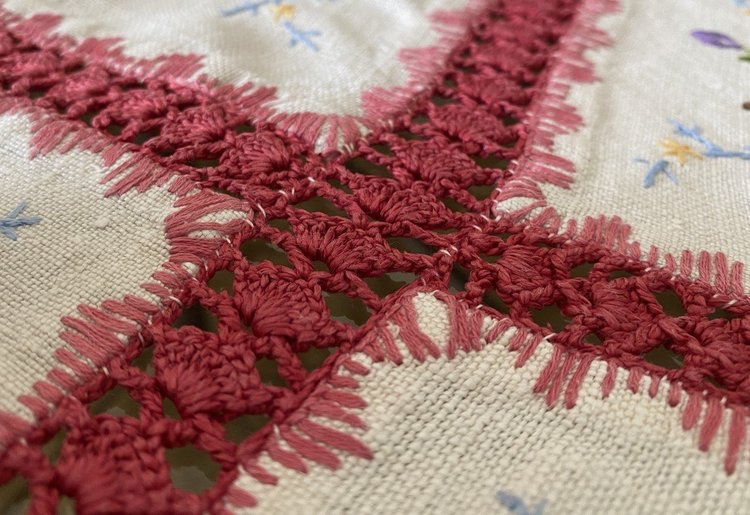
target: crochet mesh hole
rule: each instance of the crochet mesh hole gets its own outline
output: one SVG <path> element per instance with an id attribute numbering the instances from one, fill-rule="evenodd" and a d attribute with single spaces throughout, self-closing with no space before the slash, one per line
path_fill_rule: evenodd
<path id="1" fill-rule="evenodd" d="M 575 267 L 570 270 L 570 277 L 588 277 L 592 269 L 593 269 L 594 263 L 587 262 L 579 265 Z"/>
<path id="2" fill-rule="evenodd" d="M 318 369 L 329 356 L 335 352 L 335 349 L 325 348 L 317 348 L 313 347 L 306 351 L 297 354 L 304 368 L 309 372 Z"/>
<path id="3" fill-rule="evenodd" d="M 512 116 L 507 116 L 502 118 L 502 122 L 504 126 L 508 126 L 517 125 L 520 121 L 520 120 Z"/>
<path id="4" fill-rule="evenodd" d="M 16 476 L 4 484 L 0 485 L 0 512 L 9 515 L 22 515 L 28 513 L 28 509 L 30 494 L 27 480 L 20 476 Z"/>
<path id="5" fill-rule="evenodd" d="M 366 323 L 371 313 L 367 306 L 361 299 L 346 296 L 345 294 L 339 293 L 324 292 L 323 297 L 331 315 L 332 319 L 354 326 L 360 326 Z"/>
<path id="6" fill-rule="evenodd" d="M 191 305 L 184 308 L 178 318 L 172 324 L 173 328 L 178 328 L 186 326 L 191 326 L 196 327 L 204 331 L 214 333 L 218 333 L 218 321 L 216 316 L 198 302 L 196 302 Z"/>
<path id="7" fill-rule="evenodd" d="M 207 285 L 212 289 L 217 292 L 225 291 L 229 296 L 233 296 L 234 290 L 233 292 L 234 274 L 228 270 L 220 270 L 215 272 L 213 276 L 208 280 Z"/>
<path id="8" fill-rule="evenodd" d="M 138 356 L 132 361 L 132 365 L 143 371 L 146 375 L 150 376 L 154 376 L 154 370 L 152 361 L 153 359 L 153 349 L 152 345 L 144 348 Z"/>
<path id="9" fill-rule="evenodd" d="M 335 179 L 328 179 L 327 182 L 335 188 L 345 192 L 345 193 L 350 194 L 353 192 L 350 188 L 341 182 Z"/>
<path id="10" fill-rule="evenodd" d="M 269 225 L 281 231 L 286 232 L 293 232 L 292 225 L 285 219 L 279 218 L 275 218 L 267 221 Z"/>
<path id="11" fill-rule="evenodd" d="M 684 361 L 684 356 L 681 354 L 669 348 L 664 344 L 662 343 L 643 355 L 643 358 L 650 363 L 666 369 L 679 369 L 683 367 Z"/>
<path id="12" fill-rule="evenodd" d="M 717 308 L 706 317 L 710 320 L 714 320 L 718 319 L 731 320 L 739 317 L 738 316 L 722 308 Z"/>
<path id="13" fill-rule="evenodd" d="M 244 441 L 250 436 L 258 431 L 266 425 L 269 421 L 268 415 L 243 415 L 235 418 L 224 424 L 226 438 L 230 441 L 238 444 Z"/>
<path id="14" fill-rule="evenodd" d="M 217 193 L 218 193 L 236 198 L 242 198 L 241 194 L 240 193 L 223 188 L 214 187 L 211 189 Z"/>
<path id="15" fill-rule="evenodd" d="M 338 207 L 331 201 L 323 197 L 314 197 L 305 201 L 295 204 L 295 207 L 302 209 L 309 212 L 318 212 L 334 216 L 345 218 L 349 218 L 348 213 Z"/>
<path id="16" fill-rule="evenodd" d="M 590 333 L 586 335 L 585 335 L 583 339 L 584 342 L 591 345 L 598 346 L 602 345 L 602 341 L 599 336 L 595 333 Z"/>
<path id="17" fill-rule="evenodd" d="M 52 435 L 42 447 L 42 452 L 46 457 L 50 464 L 55 464 L 60 456 L 61 450 L 68 433 L 67 429 L 60 429 L 53 436 Z"/>
<path id="18" fill-rule="evenodd" d="M 434 247 L 425 243 L 417 238 L 401 237 L 390 237 L 385 239 L 389 246 L 402 252 L 420 254 L 431 255 L 435 253 L 437 249 Z"/>
<path id="19" fill-rule="evenodd" d="M 621 278 L 633 277 L 632 273 L 626 270 L 615 270 L 608 275 L 608 280 L 612 281 L 613 280 Z"/>
<path id="20" fill-rule="evenodd" d="M 465 213 L 469 211 L 467 207 L 459 202 L 459 201 L 451 197 L 442 197 L 438 199 L 445 205 L 445 206 L 452 211 L 458 213 Z"/>
<path id="21" fill-rule="evenodd" d="M 330 273 L 330 269 L 327 264 L 322 261 L 318 260 L 314 260 L 313 262 L 312 260 L 313 269 L 317 271 L 323 272 Z"/>
<path id="22" fill-rule="evenodd" d="M 122 125 L 114 123 L 110 123 L 105 129 L 108 133 L 114 136 L 118 136 L 122 133 L 123 127 Z"/>
<path id="23" fill-rule="evenodd" d="M 478 200 L 484 200 L 490 197 L 490 195 L 496 190 L 497 186 L 493 184 L 491 185 L 474 185 L 467 188 L 470 193 Z"/>
<path id="24" fill-rule="evenodd" d="M 283 387 L 287 386 L 287 382 L 281 375 L 279 371 L 278 366 L 275 360 L 267 358 L 256 359 L 255 367 L 263 383 L 274 386 Z"/>
<path id="25" fill-rule="evenodd" d="M 197 168 L 208 168 L 215 167 L 219 165 L 219 160 L 216 158 L 212 158 L 210 159 L 198 159 L 192 160 L 187 162 L 188 165 Z"/>
<path id="26" fill-rule="evenodd" d="M 275 264 L 293 268 L 286 253 L 280 248 L 274 244 L 262 239 L 245 240 L 240 247 L 242 253 L 248 261 L 255 263 L 260 263 L 264 261 L 268 261 Z"/>
<path id="27" fill-rule="evenodd" d="M 28 93 L 28 97 L 31 99 L 36 99 L 42 97 L 47 93 L 48 89 L 49 88 L 31 88 Z"/>
<path id="28" fill-rule="evenodd" d="M 234 127 L 234 131 L 238 134 L 256 132 L 256 127 L 251 124 L 240 124 Z"/>
<path id="29" fill-rule="evenodd" d="M 379 296 L 383 298 L 397 291 L 416 280 L 417 280 L 418 276 L 412 273 L 404 272 L 393 272 L 384 274 L 376 278 L 366 278 L 364 279 L 370 289 Z"/>
<path id="30" fill-rule="evenodd" d="M 118 385 L 108 391 L 96 401 L 92 402 L 89 406 L 89 411 L 92 415 L 107 414 L 118 417 L 127 416 L 137 418 L 140 410 L 140 406 L 131 396 L 129 391 L 121 386 Z"/>
<path id="31" fill-rule="evenodd" d="M 478 165 L 483 168 L 504 170 L 507 169 L 509 162 L 507 159 L 503 159 L 495 155 L 482 156 L 470 155 L 471 159 Z"/>
<path id="32" fill-rule="evenodd" d="M 212 487 L 216 482 L 221 468 L 219 464 L 213 460 L 210 454 L 191 445 L 182 447 L 166 449 L 165 453 L 169 466 L 169 475 L 175 487 L 182 490 L 197 493 L 202 492 Z"/>
<path id="33" fill-rule="evenodd" d="M 371 148 L 381 154 L 388 156 L 393 156 L 394 154 L 392 150 L 390 145 L 386 143 L 382 143 L 380 144 L 375 144 L 371 145 Z"/>
<path id="34" fill-rule="evenodd" d="M 555 304 L 536 309 L 530 309 L 531 316 L 534 322 L 541 327 L 546 327 L 557 334 L 562 331 L 567 327 L 571 320 L 570 318 L 564 315 L 559 305 Z"/>
<path id="35" fill-rule="evenodd" d="M 159 130 L 152 130 L 150 131 L 140 132 L 133 137 L 132 142 L 136 145 L 143 145 L 150 140 L 159 136 Z"/>
<path id="36" fill-rule="evenodd" d="M 488 263 L 495 263 L 503 256 L 499 255 L 501 254 L 495 255 L 481 253 L 477 255 L 484 261 Z"/>
<path id="37" fill-rule="evenodd" d="M 166 397 L 162 397 L 162 412 L 164 416 L 169 419 L 178 420 L 182 420 L 179 410 L 175 404 L 170 398 Z"/>
<path id="38" fill-rule="evenodd" d="M 454 263 L 452 269 L 449 279 L 449 290 L 453 293 L 462 292 L 466 290 L 466 285 L 470 277 L 470 271 L 462 265 L 458 263 Z"/>
<path id="39" fill-rule="evenodd" d="M 672 289 L 660 292 L 656 292 L 653 294 L 655 298 L 661 305 L 666 315 L 674 317 L 680 316 L 686 313 L 681 299 Z"/>
<path id="40" fill-rule="evenodd" d="M 429 99 L 433 104 L 437 106 L 441 106 L 459 103 L 459 101 L 455 99 L 449 97 L 434 95 Z"/>
<path id="41" fill-rule="evenodd" d="M 507 305 L 494 290 L 487 290 L 484 294 L 482 298 L 482 304 L 504 314 L 510 314 L 510 309 Z"/>
<path id="42" fill-rule="evenodd" d="M 725 389 L 727 388 L 725 384 L 720 380 L 715 377 L 709 376 L 704 376 L 703 380 L 707 383 L 719 389 Z"/>
<path id="43" fill-rule="evenodd" d="M 380 165 L 378 165 L 364 158 L 357 157 L 346 161 L 345 165 L 347 169 L 353 173 L 370 176 L 386 178 L 391 178 L 393 177 L 387 167 Z"/>
<path id="44" fill-rule="evenodd" d="M 419 140 L 417 141 L 422 141 L 426 140 L 426 138 L 419 135 L 410 131 L 400 131 L 395 133 L 397 136 L 405 140 L 410 141 Z"/>
<path id="45" fill-rule="evenodd" d="M 75 499 L 68 496 L 62 495 L 59 500 L 56 511 L 57 515 L 76 515 L 77 512 Z"/>

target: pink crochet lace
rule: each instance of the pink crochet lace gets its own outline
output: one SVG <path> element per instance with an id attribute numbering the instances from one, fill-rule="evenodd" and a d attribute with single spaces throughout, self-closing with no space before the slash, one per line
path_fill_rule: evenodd
<path id="1" fill-rule="evenodd" d="M 32 513 L 53 513 L 61 496 L 73 497 L 80 512 L 223 512 L 226 503 L 253 504 L 252 496 L 231 488 L 241 465 L 249 466 L 277 425 L 289 418 L 342 355 L 350 351 L 396 304 L 410 282 L 424 289 L 450 291 L 469 306 L 482 303 L 565 348 L 675 382 L 743 410 L 750 400 L 750 356 L 744 343 L 750 329 L 750 306 L 741 293 L 738 267 L 731 272 L 722 256 L 716 256 L 717 285 L 685 279 L 623 250 L 627 234 L 619 221 L 592 220 L 561 233 L 548 212 L 545 225 L 493 218 L 494 200 L 515 177 L 508 164 L 521 157 L 527 145 L 530 108 L 546 84 L 550 57 L 573 20 L 579 0 L 499 0 L 471 24 L 469 35 L 452 52 L 441 74 L 392 124 L 357 142 L 352 152 L 317 154 L 307 142 L 260 120 L 269 92 L 185 81 L 193 61 L 144 75 L 108 67 L 81 48 L 51 38 L 40 44 L 40 19 L 28 25 L 7 19 L 0 29 L 1 104 L 6 110 L 25 109 L 37 120 L 34 143 L 38 153 L 79 147 L 99 152 L 112 164 L 128 150 L 134 155 L 109 175 L 111 195 L 173 181 L 170 189 L 182 194 L 196 185 L 242 199 L 253 218 L 183 290 L 176 302 L 150 322 L 123 355 L 117 355 L 7 449 L 0 466 L 0 482 L 22 476 L 30 489 Z M 214 484 L 200 494 L 183 491 L 173 485 L 166 457 L 169 450 L 189 445 L 207 454 L 219 467 Z M 124 390 L 139 406 L 137 414 L 97 414 L 96 401 L 115 388 Z M 267 416 L 267 423 L 238 443 L 228 437 L 225 425 L 246 416 Z M 337 462 L 310 450 L 323 436 L 313 428 L 297 442 L 300 455 L 336 468 Z M 361 406 L 356 394 L 339 392 L 328 399 L 327 414 L 345 418 L 337 406 Z M 314 348 L 327 348 L 334 354 L 311 371 L 298 358 Z M 207 312 L 214 322 L 202 328 L 184 323 L 191 310 Z M 339 295 L 350 299 L 350 313 L 333 313 L 327 302 Z M 262 377 L 256 366 L 261 359 L 275 362 L 278 378 Z M 58 434 L 63 439 L 59 457 L 52 459 L 44 447 Z M 232 274 L 231 290 L 212 288 L 215 274 Z M 555 328 L 536 322 L 551 312 L 559 312 Z M 253 260 L 254 248 L 271 248 L 271 256 Z M 651 358 L 656 348 L 673 359 L 660 362 Z M 368 452 L 347 441 L 351 451 L 366 457 Z"/>

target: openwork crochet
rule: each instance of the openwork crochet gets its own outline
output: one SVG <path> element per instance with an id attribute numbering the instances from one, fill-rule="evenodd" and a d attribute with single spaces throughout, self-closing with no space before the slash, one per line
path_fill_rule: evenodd
<path id="1" fill-rule="evenodd" d="M 575 407 L 578 385 L 595 359 L 628 371 L 634 391 L 645 380 L 670 383 L 674 406 L 685 391 L 684 429 L 699 427 L 699 447 L 708 449 L 725 414 L 733 422 L 725 469 L 735 471 L 750 398 L 748 339 L 750 305 L 743 295 L 742 267 L 718 253 L 684 254 L 680 259 L 642 251 L 620 219 L 592 218 L 564 224 L 538 190 L 540 181 L 565 187 L 574 179 L 572 164 L 550 152 L 552 138 L 577 129 L 583 122 L 566 106 L 564 81 L 595 81 L 583 50 L 608 43 L 597 31 L 579 32 L 579 48 L 559 54 L 562 37 L 578 22 L 580 0 L 491 1 L 451 52 L 441 72 L 390 121 L 344 149 L 317 152 L 301 126 L 265 122 L 270 89 L 219 85 L 205 78 L 193 79 L 199 65 L 196 57 L 168 57 L 136 63 L 102 41 L 75 42 L 52 34 L 57 20 L 42 16 L 23 21 L 6 12 L 0 32 L 0 105 L 5 112 L 28 114 L 34 122 L 33 146 L 37 155 L 81 149 L 98 152 L 113 169 L 106 179 L 111 197 L 164 185 L 185 200 L 169 227 L 172 267 L 148 288 L 164 301 L 161 309 L 132 299 L 99 307 L 81 306 L 80 316 L 66 318 L 66 339 L 81 356 L 60 353 L 60 360 L 77 372 L 76 377 L 49 374 L 23 402 L 37 417 L 33 425 L 5 415 L 0 481 L 23 480 L 29 487 L 32 513 L 52 513 L 62 497 L 73 498 L 80 513 L 123 512 L 219 512 L 256 503 L 252 493 L 232 485 L 243 468 L 261 482 L 274 483 L 275 477 L 256 463 L 262 451 L 286 467 L 305 473 L 308 461 L 334 469 L 341 465 L 333 448 L 368 460 L 372 451 L 341 427 L 366 427 L 356 381 L 337 372 L 342 366 L 354 373 L 368 373 L 346 356 L 357 349 L 374 349 L 373 337 L 387 338 L 387 321 L 399 325 L 414 358 L 423 359 L 443 353 L 424 335 L 408 331 L 413 292 L 433 292 L 454 308 L 457 336 L 473 330 L 464 305 L 519 328 L 520 367 L 543 340 L 556 346 L 554 356 L 534 387 L 549 403 Z M 212 482 L 201 494 L 175 487 L 167 457 L 187 445 L 214 463 Z M 202 225 L 201 217 L 217 205 L 245 213 L 243 221 L 225 226 Z M 131 412 L 102 412 L 102 400 L 115 393 L 132 399 Z M 222 236 L 204 245 L 190 235 L 196 231 L 218 231 Z M 498 208 L 505 200 L 532 199 L 518 211 Z M 381 355 L 371 350 L 373 358 L 399 361 L 386 344 Z M 134 324 L 139 327 L 125 344 L 115 337 Z M 312 420 L 309 413 L 342 423 L 334 428 Z M 299 358 L 309 353 L 322 357 L 315 368 Z M 711 414 L 699 423 L 698 416 L 705 405 Z M 605 396 L 615 383 L 605 381 L 601 389 Z"/>

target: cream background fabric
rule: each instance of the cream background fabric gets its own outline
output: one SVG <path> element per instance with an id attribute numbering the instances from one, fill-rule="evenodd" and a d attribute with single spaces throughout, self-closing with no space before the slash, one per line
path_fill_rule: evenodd
<path id="1" fill-rule="evenodd" d="M 237 483 L 259 498 L 259 513 L 502 513 L 506 511 L 496 499 L 498 490 L 521 497 L 529 510 L 546 500 L 545 514 L 615 513 L 744 513 L 750 504 L 748 452 L 745 447 L 735 476 L 727 477 L 722 469 L 727 427 L 722 427 L 708 454 L 698 451 L 696 431 L 686 432 L 681 428 L 681 407 L 668 407 L 665 383 L 654 400 L 645 391 L 635 394 L 626 389 L 627 374 L 622 370 L 610 397 L 602 400 L 600 383 L 606 372 L 606 364 L 595 362 L 583 385 L 576 406 L 570 410 L 560 406 L 548 410 L 543 396 L 531 393 L 532 387 L 551 354 L 551 346 L 544 343 L 524 368 L 514 369 L 516 355 L 505 348 L 514 330 L 509 331 L 478 353 L 460 353 L 454 360 L 430 359 L 422 365 L 412 359 L 400 341 L 405 364 L 373 363 L 362 353 L 354 358 L 371 368 L 368 376 L 356 376 L 361 385 L 357 392 L 369 405 L 357 414 L 370 426 L 368 431 L 355 430 L 358 437 L 373 451 L 372 461 L 337 453 L 344 465 L 336 472 L 308 462 L 310 472 L 306 475 L 285 469 L 263 455 L 261 464 L 280 478 L 278 486 L 261 485 L 245 474 Z M 415 301 L 422 330 L 444 349 L 447 340 L 448 318 L 443 304 L 424 293 Z"/>
<path id="2" fill-rule="evenodd" d="M 32 392 L 31 386 L 57 364 L 52 352 L 64 343 L 57 335 L 64 328 L 58 319 L 63 316 L 76 314 L 76 307 L 81 303 L 95 305 L 106 299 L 121 297 L 129 293 L 155 300 L 139 287 L 168 259 L 168 247 L 164 234 L 164 218 L 173 211 L 174 197 L 162 188 L 153 188 L 141 194 L 130 193 L 120 198 L 104 198 L 107 186 L 98 183 L 106 172 L 99 156 L 88 152 L 53 153 L 29 160 L 30 123 L 22 115 L 0 116 L 0 132 L 5 135 L 0 145 L 0 157 L 4 165 L 0 169 L 0 216 L 4 216 L 21 201 L 29 201 L 23 215 L 42 217 L 40 224 L 18 229 L 16 242 L 0 235 L 0 314 L 0 375 L 3 379 L 3 393 L 0 397 L 0 409 L 28 417 L 31 413 L 15 399 L 20 395 Z"/>
<path id="3" fill-rule="evenodd" d="M 750 100 L 750 62 L 739 61 L 740 51 L 704 45 L 691 36 L 691 30 L 710 30 L 727 34 L 743 45 L 750 45 L 750 17 L 731 0 L 622 0 L 620 13 L 604 17 L 599 24 L 615 38 L 613 47 L 588 52 L 587 56 L 594 61 L 601 82 L 590 85 L 574 85 L 569 101 L 585 119 L 586 127 L 572 135 L 556 137 L 554 152 L 573 161 L 576 167 L 573 186 L 568 190 L 549 185 L 541 185 L 547 200 L 564 218 L 582 220 L 585 216 L 618 215 L 633 228 L 632 240 L 641 242 L 643 249 L 655 245 L 664 251 L 679 254 L 685 249 L 694 251 L 725 252 L 731 260 L 750 262 L 750 247 L 745 236 L 750 212 L 750 161 L 722 158 L 689 159 L 683 167 L 673 158 L 667 158 L 679 182 L 676 186 L 663 174 L 657 175 L 655 184 L 647 189 L 641 186 L 649 165 L 633 162 L 638 157 L 653 163 L 662 157 L 660 141 L 669 137 L 702 152 L 702 147 L 689 139 L 675 134 L 669 119 L 678 120 L 689 127 L 698 126 L 704 135 L 728 150 L 740 150 L 750 143 L 750 112 L 742 108 L 743 102 Z M 746 269 L 745 284 L 750 280 L 750 269 Z"/>
<path id="4" fill-rule="evenodd" d="M 3 381 L 0 408 L 30 420 L 31 412 L 16 400 L 19 395 L 33 393 L 32 384 L 43 379 L 54 366 L 64 368 L 52 355 L 57 348 L 68 345 L 57 335 L 64 329 L 60 317 L 78 315 L 76 308 L 81 304 L 97 306 L 107 299 L 121 299 L 128 293 L 156 303 L 159 299 L 140 288 L 169 258 L 169 245 L 165 238 L 164 219 L 174 211 L 175 196 L 162 187 L 153 187 L 142 193 L 130 192 L 120 197 L 105 198 L 104 193 L 109 186 L 99 182 L 108 171 L 97 154 L 74 150 L 61 154 L 56 152 L 29 160 L 30 122 L 23 115 L 5 115 L 0 118 L 0 131 L 5 137 L 0 143 L 0 158 L 4 164 L 0 171 L 0 219 L 24 200 L 29 204 L 21 216 L 40 217 L 42 221 L 36 225 L 18 228 L 16 242 L 0 235 L 0 375 Z M 219 222 L 244 217 L 245 213 L 221 212 L 204 218 Z M 215 238 L 215 233 L 202 231 L 192 236 Z M 193 274 L 197 267 L 186 265 Z"/>
<path id="5" fill-rule="evenodd" d="M 388 88 L 405 84 L 407 77 L 397 56 L 399 49 L 427 47 L 435 43 L 439 35 L 432 29 L 428 14 L 438 10 L 464 8 L 468 0 L 386 0 L 375 2 L 363 0 L 288 0 L 284 3 L 295 7 L 294 24 L 305 30 L 318 30 L 322 35 L 312 38 L 319 51 L 315 52 L 300 44 L 290 48 L 289 35 L 283 26 L 284 18 L 274 21 L 273 2 L 268 2 L 259 8 L 257 15 L 247 11 L 225 18 L 221 12 L 245 4 L 261 3 L 257 0 L 237 0 L 167 1 L 137 0 L 101 3 L 95 0 L 10 0 L 4 3 L 11 11 L 27 16 L 37 13 L 52 13 L 64 16 L 59 31 L 77 38 L 123 38 L 126 54 L 138 57 L 151 58 L 167 54 L 195 54 L 204 56 L 205 72 L 223 82 L 242 84 L 247 82 L 278 87 L 279 101 L 275 104 L 281 111 L 361 115 L 360 100 L 361 93 L 375 86 Z"/>

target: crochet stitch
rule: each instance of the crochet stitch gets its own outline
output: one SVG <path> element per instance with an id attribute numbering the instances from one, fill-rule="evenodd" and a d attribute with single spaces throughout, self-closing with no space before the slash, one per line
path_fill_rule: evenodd
<path id="1" fill-rule="evenodd" d="M 547 202 L 540 185 L 569 186 L 575 166 L 553 153 L 553 139 L 583 127 L 583 120 L 566 101 L 572 84 L 597 80 L 584 52 L 611 43 L 593 22 L 615 9 L 616 2 L 497 0 L 473 15 L 466 35 L 449 34 L 445 63 L 436 75 L 430 51 L 410 60 L 426 86 L 385 98 L 376 93 L 365 94 L 366 110 L 378 121 L 365 138 L 350 118 L 326 118 L 334 126 L 321 152 L 322 119 L 271 112 L 272 89 L 226 85 L 193 76 L 200 67 L 197 56 L 168 56 L 136 62 L 104 41 L 75 42 L 52 33 L 58 20 L 42 16 L 25 21 L 5 12 L 0 25 L 0 110 L 30 117 L 34 156 L 85 150 L 99 154 L 110 171 L 104 179 L 109 197 L 124 198 L 162 185 L 179 197 L 165 224 L 171 258 L 143 288 L 159 299 L 151 303 L 132 295 L 93 306 L 82 304 L 77 315 L 64 318 L 59 366 L 20 400 L 36 417 L 30 422 L 9 413 L 0 413 L 0 482 L 22 481 L 28 486 L 31 513 L 52 513 L 64 497 L 73 498 L 80 513 L 123 512 L 222 513 L 259 504 L 246 476 L 262 488 L 278 485 L 279 477 L 263 463 L 304 475 L 316 466 L 338 471 L 349 456 L 371 461 L 377 457 L 356 431 L 367 431 L 368 422 L 357 378 L 371 372 L 354 354 L 400 366 L 407 355 L 420 363 L 479 350 L 512 329 L 517 368 L 523 367 L 543 344 L 552 348 L 548 363 L 529 386 L 547 405 L 574 409 L 591 367 L 601 363 L 608 369 L 599 391 L 607 398 L 625 373 L 630 391 L 656 396 L 660 384 L 668 386 L 668 403 L 680 412 L 683 430 L 696 430 L 698 449 L 708 451 L 725 419 L 731 425 L 724 455 L 725 472 L 735 473 L 745 441 L 750 390 L 746 346 L 750 309 L 742 281 L 743 266 L 719 252 L 685 252 L 677 257 L 631 240 L 631 228 L 618 218 L 596 217 L 565 221 Z M 189 447 L 216 465 L 211 483 L 199 494 L 175 486 L 167 458 L 172 450 Z M 446 345 L 424 334 L 412 298 L 427 293 L 446 305 L 450 329 Z M 524 503 L 522 495 L 497 493 L 497 502 L 518 513 L 539 513 L 555 504 Z M 114 391 L 132 400 L 133 412 L 102 412 L 98 406 Z M 331 354 L 311 369 L 299 357 L 317 349 Z M 227 222 L 207 221 L 205 216 L 228 211 L 243 214 Z M 335 311 L 333 298 L 346 299 L 348 312 Z M 232 437 L 232 423 L 246 428 L 239 438 Z M 219 288 L 218 277 L 231 278 L 231 287 Z M 521 200 L 518 210 L 505 204 Z M 339 146 L 340 133 L 350 146 Z"/>

